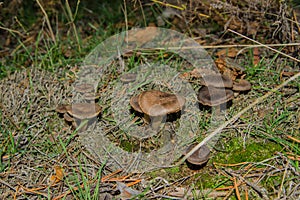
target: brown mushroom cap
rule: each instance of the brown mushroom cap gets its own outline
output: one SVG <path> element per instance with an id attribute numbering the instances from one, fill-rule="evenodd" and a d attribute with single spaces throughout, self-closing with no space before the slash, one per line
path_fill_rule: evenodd
<path id="1" fill-rule="evenodd" d="M 233 87 L 233 83 L 230 77 L 229 77 L 225 75 L 215 74 L 208 74 L 204 76 L 200 79 L 200 84 L 204 86 L 210 87 L 210 86 L 214 87 L 223 88 L 231 88 Z"/>
<path id="2" fill-rule="evenodd" d="M 248 81 L 244 79 L 238 79 L 240 80 L 235 80 L 233 84 L 233 88 L 231 88 L 235 91 L 246 91 L 251 90 L 251 83 Z"/>
<path id="3" fill-rule="evenodd" d="M 67 106 L 66 105 L 68 114 L 69 114 L 75 118 L 80 119 L 90 119 L 95 117 L 100 114 L 101 108 L 98 104 L 92 103 L 77 103 L 70 105 Z"/>
<path id="4" fill-rule="evenodd" d="M 75 120 L 71 117 L 73 116 L 70 116 L 66 111 L 66 114 L 65 112 L 63 116 L 66 121 L 71 122 Z"/>
<path id="5" fill-rule="evenodd" d="M 228 89 L 221 88 L 209 87 L 209 88 L 205 86 L 200 89 L 197 98 L 198 96 L 198 100 L 201 104 L 209 106 L 216 106 L 224 103 L 234 98 L 234 94 L 232 90 Z"/>
<path id="6" fill-rule="evenodd" d="M 130 104 L 134 110 L 138 112 L 143 113 L 143 112 L 138 102 L 138 101 L 140 94 L 136 96 L 133 96 L 130 100 Z"/>
<path id="7" fill-rule="evenodd" d="M 129 73 L 127 74 L 123 74 L 120 78 L 121 82 L 126 83 L 134 82 L 136 80 L 137 74 L 133 73 Z"/>
<path id="8" fill-rule="evenodd" d="M 208 161 L 210 154 L 210 149 L 205 145 L 203 145 L 197 150 L 189 157 L 187 159 L 188 162 L 195 165 L 201 165 Z M 192 144 L 185 150 L 184 155 L 185 155 L 194 148 L 197 144 Z"/>
<path id="9" fill-rule="evenodd" d="M 83 99 L 90 101 L 95 100 L 100 98 L 100 94 L 98 93 L 94 93 L 90 92 L 88 93 L 84 93 L 83 97 L 85 98 Z"/>
<path id="10" fill-rule="evenodd" d="M 91 84 L 85 83 L 81 83 L 83 84 L 76 84 L 74 87 L 75 91 L 79 92 L 80 93 L 85 93 L 94 92 L 94 86 Z"/>
<path id="11" fill-rule="evenodd" d="M 150 116 L 161 116 L 172 113 L 175 113 L 181 110 L 185 103 L 185 98 L 181 96 L 164 92 L 163 92 L 156 90 L 150 90 L 152 91 L 147 91 L 140 94 L 138 98 L 138 102 L 140 107 L 143 112 L 144 113 Z"/>
<path id="12" fill-rule="evenodd" d="M 67 105 L 63 104 L 59 105 L 56 107 L 56 112 L 61 113 L 62 114 L 67 112 Z"/>

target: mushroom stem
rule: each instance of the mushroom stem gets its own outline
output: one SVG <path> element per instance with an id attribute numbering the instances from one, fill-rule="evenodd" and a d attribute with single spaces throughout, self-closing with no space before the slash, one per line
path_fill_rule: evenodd
<path id="1" fill-rule="evenodd" d="M 81 132 L 81 131 L 85 131 L 87 129 L 89 121 L 88 119 L 83 119 L 85 120 L 76 120 L 75 124 L 76 122 L 76 131 Z"/>
<path id="2" fill-rule="evenodd" d="M 218 123 L 223 121 L 225 116 L 221 113 L 224 112 L 226 109 L 226 103 L 224 103 L 222 104 L 213 106 L 212 109 L 212 114 L 214 117 L 214 118 L 216 121 Z"/>
<path id="3" fill-rule="evenodd" d="M 152 116 L 150 117 L 151 121 L 151 127 L 153 130 L 158 131 L 160 128 L 160 126 L 162 123 L 164 116 Z"/>

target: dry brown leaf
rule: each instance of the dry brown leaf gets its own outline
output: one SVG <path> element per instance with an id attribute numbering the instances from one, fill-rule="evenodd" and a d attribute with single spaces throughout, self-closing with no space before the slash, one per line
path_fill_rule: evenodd
<path id="1" fill-rule="evenodd" d="M 54 166 L 54 170 L 55 174 L 50 176 L 49 181 L 51 185 L 59 182 L 63 180 L 64 176 L 64 172 L 63 168 L 62 168 L 59 166 Z"/>
<path id="2" fill-rule="evenodd" d="M 228 49 L 223 49 L 217 52 L 216 54 L 218 57 L 222 57 L 223 56 L 233 58 L 237 56 L 238 50 L 235 48 L 230 48 Z"/>
<path id="3" fill-rule="evenodd" d="M 125 42 L 134 42 L 138 44 L 138 45 L 142 45 L 149 42 L 155 38 L 159 33 L 159 30 L 155 27 L 147 27 L 143 29 L 134 30 L 129 32 L 128 37 L 125 38 Z"/>

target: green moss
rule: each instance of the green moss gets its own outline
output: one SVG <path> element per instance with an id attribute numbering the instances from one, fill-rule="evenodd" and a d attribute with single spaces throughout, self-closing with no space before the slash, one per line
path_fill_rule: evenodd
<path id="1" fill-rule="evenodd" d="M 231 164 L 243 162 L 259 162 L 265 159 L 272 157 L 275 153 L 276 152 L 281 151 L 282 147 L 278 144 L 270 141 L 262 142 L 263 141 L 257 142 L 255 141 L 249 142 L 248 141 L 244 147 L 243 142 L 241 138 L 235 138 L 230 141 L 226 146 L 226 148 L 225 152 L 218 153 L 213 159 L 214 162 Z"/>
<path id="2" fill-rule="evenodd" d="M 166 172 L 170 174 L 175 174 L 180 173 L 180 168 L 178 167 L 174 167 L 166 169 Z"/>

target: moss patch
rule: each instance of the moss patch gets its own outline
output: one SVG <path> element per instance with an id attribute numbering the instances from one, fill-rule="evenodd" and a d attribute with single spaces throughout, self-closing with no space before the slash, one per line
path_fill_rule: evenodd
<path id="1" fill-rule="evenodd" d="M 227 143 L 225 151 L 217 154 L 213 159 L 213 162 L 231 164 L 243 162 L 259 162 L 263 160 L 271 157 L 277 152 L 281 151 L 282 147 L 278 144 L 270 141 L 264 141 L 266 142 L 261 141 L 257 142 L 254 141 L 248 142 L 244 145 L 242 139 L 243 138 L 237 138 L 233 139 Z"/>

